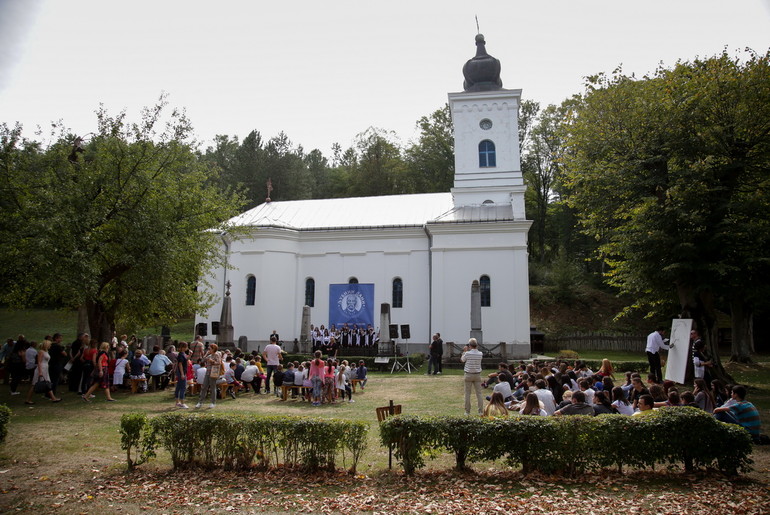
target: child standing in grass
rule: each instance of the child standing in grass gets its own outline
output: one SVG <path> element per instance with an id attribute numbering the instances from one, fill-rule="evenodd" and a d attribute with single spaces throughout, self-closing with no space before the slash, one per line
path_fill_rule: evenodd
<path id="1" fill-rule="evenodd" d="M 345 395 L 347 393 L 349 403 L 355 402 L 352 399 L 352 394 L 351 387 L 348 380 L 347 373 L 347 368 L 344 364 L 339 367 L 336 378 L 336 389 L 340 392 L 339 394 L 344 403 Z"/>
<path id="2" fill-rule="evenodd" d="M 326 367 L 324 368 L 323 383 L 324 401 L 328 403 L 335 403 L 335 371 L 334 362 L 329 358 L 326 363 Z"/>

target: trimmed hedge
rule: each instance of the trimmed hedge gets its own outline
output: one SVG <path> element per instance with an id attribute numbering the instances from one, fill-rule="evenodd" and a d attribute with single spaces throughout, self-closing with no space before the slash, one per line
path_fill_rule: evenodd
<path id="1" fill-rule="evenodd" d="M 219 467 L 245 469 L 254 465 L 264 468 L 283 466 L 314 470 L 323 469 L 334 470 L 340 456 L 344 465 L 349 460 L 349 469 L 353 474 L 367 443 L 368 424 L 360 421 L 283 416 L 261 416 L 219 413 L 183 413 L 173 412 L 148 419 L 141 413 L 125 414 L 121 419 L 121 449 L 126 450 L 129 470 L 154 456 L 156 448 L 162 448 L 169 452 L 174 468 L 202 467 L 207 468 Z"/>
<path id="2" fill-rule="evenodd" d="M 407 475 L 424 466 L 426 457 L 444 452 L 455 454 L 456 469 L 465 469 L 467 462 L 490 461 L 502 458 L 511 466 L 521 466 L 524 473 L 535 472 L 575 476 L 584 472 L 615 466 L 621 473 L 623 466 L 638 468 L 680 463 L 689 471 L 695 467 L 716 466 L 724 473 L 732 475 L 750 470 L 752 446 L 750 435 L 740 426 L 721 423 L 704 411 L 690 407 L 660 409 L 645 417 L 632 417 L 620 415 L 545 417 L 512 415 L 506 418 L 397 416 L 380 423 L 380 438 L 383 445 L 393 445 L 396 457 Z"/>
<path id="3" fill-rule="evenodd" d="M 6 405 L 0 405 L 0 443 L 4 442 L 7 436 L 8 430 L 8 426 L 12 414 L 12 410 Z"/>

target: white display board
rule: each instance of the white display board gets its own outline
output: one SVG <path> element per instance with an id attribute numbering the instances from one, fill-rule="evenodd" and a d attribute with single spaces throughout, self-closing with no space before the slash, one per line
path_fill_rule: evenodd
<path id="1" fill-rule="evenodd" d="M 677 383 L 684 384 L 688 361 L 691 357 L 690 348 L 690 333 L 692 326 L 693 319 L 674 319 L 672 322 L 669 344 L 670 348 L 664 374 L 665 379 L 673 381 Z"/>

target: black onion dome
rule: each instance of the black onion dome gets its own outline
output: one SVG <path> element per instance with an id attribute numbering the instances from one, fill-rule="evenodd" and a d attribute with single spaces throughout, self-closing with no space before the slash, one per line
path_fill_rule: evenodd
<path id="1" fill-rule="evenodd" d="M 477 34 L 475 38 L 477 49 L 476 56 L 466 62 L 463 68 L 463 74 L 465 78 L 463 87 L 465 91 L 485 91 L 502 89 L 502 82 L 500 78 L 501 65 L 499 60 L 487 54 L 485 47 L 485 42 L 483 34 Z"/>

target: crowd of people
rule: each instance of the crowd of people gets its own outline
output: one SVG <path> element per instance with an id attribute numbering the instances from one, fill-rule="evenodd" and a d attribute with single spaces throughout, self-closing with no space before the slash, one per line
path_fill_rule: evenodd
<path id="1" fill-rule="evenodd" d="M 376 353 L 379 342 L 379 333 L 370 325 L 365 326 L 356 324 L 349 325 L 345 322 L 341 327 L 337 327 L 333 324 L 328 328 L 323 325 L 317 326 L 311 323 L 309 337 L 312 344 L 313 352 L 320 350 L 324 353 L 331 356 L 336 356 L 340 349 L 359 348 Z"/>
<path id="2" fill-rule="evenodd" d="M 331 357 L 324 359 L 320 350 L 316 351 L 312 360 L 301 362 L 284 362 L 284 353 L 278 343 L 278 336 L 275 332 L 265 350 L 245 353 L 239 349 L 219 349 L 216 343 L 206 344 L 201 336 L 190 344 L 183 342 L 163 348 L 156 346 L 148 354 L 135 338 L 129 339 L 124 335 L 109 342 L 100 342 L 83 332 L 68 348 L 62 344 L 62 334 L 45 337 L 39 345 L 21 335 L 15 340 L 9 338 L 0 350 L 0 363 L 12 395 L 19 395 L 22 382 L 30 382 L 25 404 L 34 404 L 33 397 L 35 393 L 47 395 L 52 402 L 61 402 L 58 391 L 65 385 L 85 402 L 92 402 L 98 390 L 103 390 L 107 402 L 114 402 L 113 392 L 130 389 L 133 382 L 139 391 L 146 392 L 151 385 L 156 390 L 165 390 L 173 382 L 175 407 L 187 409 L 186 398 L 188 390 L 199 391 L 197 409 L 210 397 L 209 407 L 213 409 L 219 395 L 223 394 L 236 398 L 238 394 L 252 391 L 256 395 L 273 393 L 280 397 L 283 385 L 292 386 L 292 396 L 319 405 L 346 399 L 353 403 L 351 385 L 355 380 L 363 392 L 368 378 L 364 360 L 351 363 Z M 38 382 L 47 383 L 44 389 Z"/>
<path id="3" fill-rule="evenodd" d="M 640 373 L 627 372 L 617 378 L 611 360 L 604 359 L 599 370 L 594 372 L 583 362 L 537 361 L 527 364 L 523 362 L 513 369 L 505 362 L 500 363 L 497 371 L 482 379 L 481 359 L 482 355 L 475 340 L 471 339 L 465 348 L 461 360 L 464 364 L 465 412 L 469 416 L 471 409 L 471 394 L 475 389 L 479 416 L 506 416 L 511 412 L 527 415 L 544 416 L 555 416 L 617 414 L 623 416 L 646 416 L 655 410 L 675 406 L 692 406 L 714 415 L 718 420 L 743 426 L 755 441 L 759 440 L 761 426 L 758 409 L 746 399 L 747 391 L 743 385 L 726 385 L 717 379 L 709 381 L 696 375 L 693 389 L 680 388 L 673 381 L 660 381 L 657 373 L 652 372 L 644 379 Z M 492 389 L 484 405 L 482 389 Z"/>

